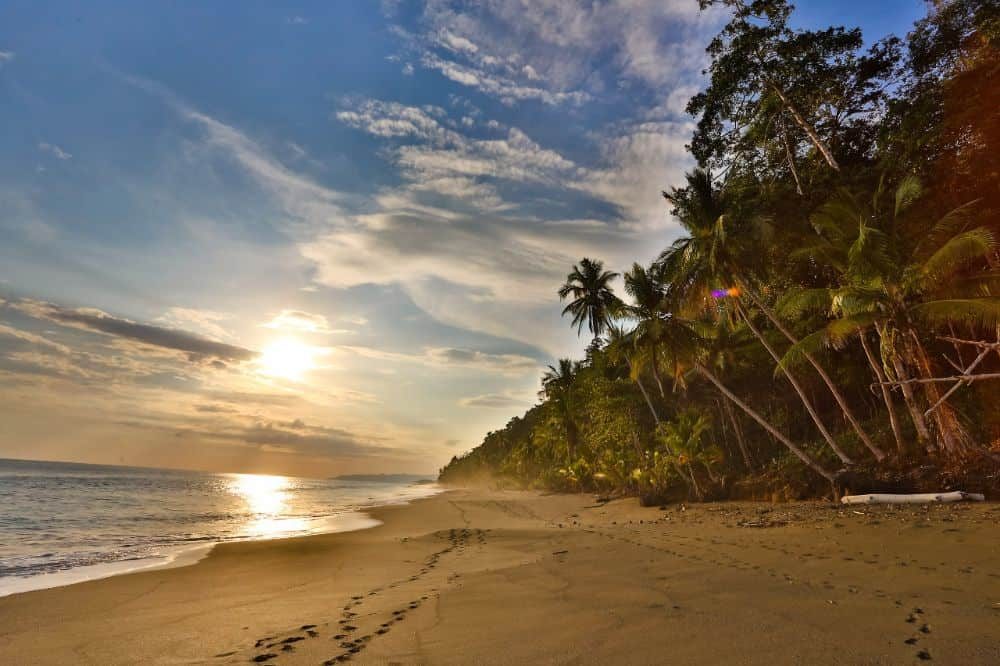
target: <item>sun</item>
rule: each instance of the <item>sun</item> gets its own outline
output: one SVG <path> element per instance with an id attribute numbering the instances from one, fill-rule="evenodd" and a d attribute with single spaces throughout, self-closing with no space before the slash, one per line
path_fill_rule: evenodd
<path id="1" fill-rule="evenodd" d="M 297 381 L 301 380 L 306 373 L 315 367 L 316 350 L 309 346 L 293 338 L 281 338 L 270 343 L 263 348 L 257 361 L 261 374 Z"/>

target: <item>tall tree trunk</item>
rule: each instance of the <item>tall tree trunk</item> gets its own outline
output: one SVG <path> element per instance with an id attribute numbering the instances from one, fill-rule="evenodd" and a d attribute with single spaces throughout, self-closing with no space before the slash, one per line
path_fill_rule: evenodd
<path id="1" fill-rule="evenodd" d="M 791 371 L 780 365 L 780 357 L 762 334 L 754 325 L 754 324 L 737 300 L 736 304 L 737 310 L 746 324 L 771 356 L 794 389 L 826 442 L 845 465 L 854 465 L 850 457 L 841 449 L 823 423 L 805 392 Z"/>
<path id="2" fill-rule="evenodd" d="M 749 453 L 741 429 L 733 411 L 730 401 L 727 398 L 723 400 L 724 409 L 728 416 L 736 436 L 738 445 L 745 464 L 749 472 L 752 471 L 753 467 Z"/>
<path id="3" fill-rule="evenodd" d="M 816 371 L 828 388 L 852 428 L 862 442 L 879 462 L 885 458 L 885 453 L 868 437 L 850 408 L 846 400 L 831 378 L 822 366 L 811 353 L 804 352 L 804 356 Z M 750 289 L 740 280 L 740 287 L 773 324 L 793 345 L 800 341 L 788 330 L 772 310 Z"/>
<path id="4" fill-rule="evenodd" d="M 804 194 L 798 172 L 795 164 L 794 155 L 788 138 L 788 134 L 786 129 L 782 126 L 782 137 L 786 155 L 787 162 L 796 186 L 796 191 L 799 196 L 803 196 Z"/>
<path id="5" fill-rule="evenodd" d="M 806 121 L 792 101 L 788 98 L 782 88 L 773 81 L 768 80 L 769 84 L 781 100 L 782 104 L 792 117 L 796 124 L 802 129 L 830 167 L 839 173 L 840 168 L 830 149 L 820 137 L 810 123 Z"/>
<path id="6" fill-rule="evenodd" d="M 900 454 L 905 453 L 905 447 L 900 427 L 889 388 L 885 383 L 887 379 L 884 371 L 880 364 L 876 360 L 867 340 L 865 331 L 861 329 L 857 329 L 862 348 L 877 380 L 879 382 L 884 404 L 887 410 L 892 431 Z"/>
<path id="7" fill-rule="evenodd" d="M 717 388 L 720 392 L 759 424 L 812 470 L 835 486 L 836 479 L 835 475 L 825 469 L 800 448 L 768 422 L 765 418 L 751 408 L 728 389 L 709 369 L 697 362 L 694 367 L 698 372 Z"/>

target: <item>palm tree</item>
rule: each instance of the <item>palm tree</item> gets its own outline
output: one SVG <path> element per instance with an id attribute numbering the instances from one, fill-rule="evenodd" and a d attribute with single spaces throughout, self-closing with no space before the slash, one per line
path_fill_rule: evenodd
<path id="1" fill-rule="evenodd" d="M 658 265 L 665 280 L 689 310 L 707 310 L 712 304 L 710 292 L 721 285 L 738 284 L 741 289 L 793 344 L 796 340 L 749 288 L 743 267 L 754 249 L 749 241 L 750 229 L 737 227 L 735 236 L 729 228 L 736 226 L 725 214 L 727 203 L 725 191 L 716 188 L 708 172 L 698 169 L 687 175 L 688 187 L 662 193 L 674 206 L 674 214 L 687 233 L 659 256 Z M 827 428 L 795 375 L 779 363 L 780 357 L 774 347 L 754 324 L 750 315 L 737 297 L 734 301 L 736 312 L 772 357 L 795 391 L 826 442 L 844 464 L 853 464 L 852 460 L 839 446 Z M 834 396 L 846 418 L 878 460 L 885 456 L 864 433 L 839 390 L 810 353 L 808 357 Z"/>
<path id="2" fill-rule="evenodd" d="M 908 176 L 897 187 L 887 207 L 883 183 L 876 190 L 869 205 L 863 205 L 847 191 L 840 192 L 811 219 L 820 239 L 815 252 L 838 271 L 840 283 L 836 288 L 802 293 L 797 297 L 799 304 L 827 302 L 835 320 L 798 343 L 786 355 L 785 363 L 794 362 L 795 357 L 823 346 L 843 346 L 849 338 L 874 328 L 880 337 L 883 365 L 896 376 L 919 437 L 929 447 L 931 433 L 910 383 L 913 377 L 929 380 L 934 372 L 920 332 L 957 325 L 994 331 L 1000 321 L 1000 297 L 996 296 L 1000 280 L 988 267 L 999 247 L 991 230 L 984 226 L 971 228 L 971 204 L 952 210 L 929 226 L 910 223 L 907 213 L 922 194 L 918 180 Z M 932 412 L 939 439 L 937 449 L 950 456 L 961 455 L 968 449 L 968 440 L 953 410 L 945 403 Z M 928 404 L 937 405 L 941 395 L 933 382 L 921 383 Z"/>
<path id="3" fill-rule="evenodd" d="M 660 393 L 661 397 L 666 397 L 659 368 L 656 350 L 660 338 L 666 329 L 663 324 L 671 314 L 664 310 L 666 292 L 663 285 L 656 279 L 654 271 L 646 269 L 636 262 L 630 271 L 624 275 L 625 292 L 631 297 L 633 302 L 622 306 L 620 311 L 637 322 L 632 338 L 637 347 L 643 350 L 650 362 L 651 371 Z"/>
<path id="4" fill-rule="evenodd" d="M 600 337 L 607 329 L 620 305 L 620 301 L 614 294 L 610 284 L 619 274 L 604 270 L 602 261 L 583 258 L 578 265 L 574 265 L 564 284 L 558 291 L 560 299 L 573 298 L 562 311 L 563 316 L 573 314 L 572 325 L 576 327 L 579 335 L 585 324 L 593 336 L 592 346 L 596 347 Z"/>
<path id="5" fill-rule="evenodd" d="M 573 386 L 580 364 L 566 358 L 558 360 L 558 366 L 548 365 L 548 371 L 542 376 L 542 387 L 541 396 L 549 401 L 555 406 L 557 414 L 566 436 L 567 450 L 567 467 L 571 466 L 576 459 L 577 446 L 579 438 L 579 432 L 576 420 Z"/>
<path id="6" fill-rule="evenodd" d="M 706 443 L 705 436 L 711 429 L 711 421 L 708 416 L 695 410 L 687 410 L 677 414 L 673 420 L 665 424 L 661 430 L 661 438 L 677 457 L 678 464 L 687 467 L 693 486 L 700 499 L 704 496 L 698 484 L 694 466 L 695 462 L 703 467 L 709 478 L 714 483 L 719 482 L 711 466 L 721 460 L 721 452 L 716 445 Z"/>
<path id="7" fill-rule="evenodd" d="M 641 378 L 644 361 L 643 355 L 635 349 L 634 331 L 626 331 L 620 326 L 612 323 L 607 330 L 607 343 L 604 351 L 609 361 L 613 363 L 621 363 L 627 368 L 630 378 L 635 381 L 648 407 L 656 425 L 660 425 L 660 418 L 657 411 Z"/>

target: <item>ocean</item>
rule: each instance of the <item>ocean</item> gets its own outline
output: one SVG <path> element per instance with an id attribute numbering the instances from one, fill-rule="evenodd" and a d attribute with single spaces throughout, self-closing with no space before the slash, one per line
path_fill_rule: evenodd
<path id="1" fill-rule="evenodd" d="M 417 484 L 408 479 L 364 480 L 311 479 L 295 477 L 213 473 L 97 465 L 0 459 L 0 595 L 61 585 L 199 558 L 214 544 L 231 541 L 278 538 L 317 533 L 362 529 L 379 524 L 362 512 L 368 507 L 406 502 L 441 491 L 435 484 Z"/>

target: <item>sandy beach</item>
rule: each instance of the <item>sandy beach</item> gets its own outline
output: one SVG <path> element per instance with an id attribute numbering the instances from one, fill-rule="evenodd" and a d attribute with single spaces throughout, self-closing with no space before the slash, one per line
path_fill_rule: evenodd
<path id="1" fill-rule="evenodd" d="M 363 531 L 219 546 L 205 559 L 191 566 L 133 574 L 0 598 L 0 653 L 9 664 L 260 663 L 279 664 L 647 664 L 786 663 L 809 664 L 1000 663 L 1000 507 L 992 505 L 845 508 L 817 503 L 777 504 L 735 503 L 641 508 L 633 498 L 598 503 L 593 496 L 457 490 L 407 505 L 375 510 L 381 526 Z"/>

